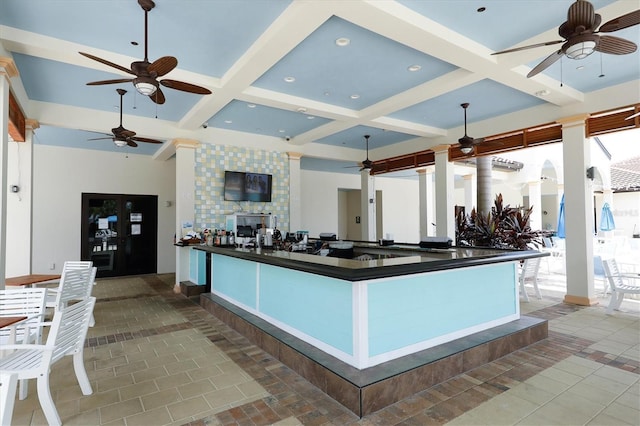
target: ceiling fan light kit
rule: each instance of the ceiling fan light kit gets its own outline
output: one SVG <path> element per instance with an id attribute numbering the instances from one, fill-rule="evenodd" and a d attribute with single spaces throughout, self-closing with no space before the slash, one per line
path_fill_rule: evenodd
<path id="1" fill-rule="evenodd" d="M 153 79 L 149 77 L 143 77 L 139 77 L 133 80 L 133 83 L 137 91 L 142 95 L 146 96 L 150 96 L 154 94 L 158 88 L 158 83 Z"/>

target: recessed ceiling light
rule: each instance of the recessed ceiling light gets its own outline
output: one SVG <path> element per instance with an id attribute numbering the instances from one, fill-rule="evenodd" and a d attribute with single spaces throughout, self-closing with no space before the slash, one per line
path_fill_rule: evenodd
<path id="1" fill-rule="evenodd" d="M 421 66 L 416 64 L 408 67 L 407 70 L 411 72 L 419 71 L 421 68 Z"/>
<path id="2" fill-rule="evenodd" d="M 233 121 L 231 120 L 225 120 L 224 122 L 227 124 L 232 124 Z"/>
<path id="3" fill-rule="evenodd" d="M 254 104 L 248 104 L 247 107 L 250 108 L 254 108 L 257 106 Z"/>
<path id="4" fill-rule="evenodd" d="M 356 99 L 360 98 L 360 95 L 358 94 L 353 94 L 349 97 L 352 99 Z"/>
<path id="5" fill-rule="evenodd" d="M 303 107 L 299 107 L 297 110 L 297 112 L 304 113 L 308 110 L 307 109 Z"/>
<path id="6" fill-rule="evenodd" d="M 577 67 L 576 66 L 576 70 L 582 70 L 586 67 L 582 65 L 581 65 Z"/>
<path id="7" fill-rule="evenodd" d="M 485 11 L 486 11 L 486 7 L 479 7 L 477 10 L 477 12 L 481 13 Z"/>
<path id="8" fill-rule="evenodd" d="M 307 116 L 307 119 L 311 119 L 309 120 L 316 118 L 313 116 Z"/>
<path id="9" fill-rule="evenodd" d="M 535 92 L 535 95 L 539 97 L 543 97 L 549 95 L 551 93 L 550 90 L 546 89 L 545 89 Z"/>
<path id="10" fill-rule="evenodd" d="M 288 83 L 296 82 L 295 81 L 295 77 L 289 76 L 288 76 L 284 78 L 284 81 Z"/>
<path id="11" fill-rule="evenodd" d="M 283 133 L 286 131 L 283 129 L 278 130 L 279 133 Z"/>
<path id="12" fill-rule="evenodd" d="M 340 47 L 342 47 L 346 46 L 350 44 L 350 39 L 342 37 L 335 40 L 335 44 Z"/>

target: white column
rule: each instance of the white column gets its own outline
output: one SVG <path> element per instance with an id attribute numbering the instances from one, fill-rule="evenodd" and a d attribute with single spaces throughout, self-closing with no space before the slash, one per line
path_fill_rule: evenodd
<path id="1" fill-rule="evenodd" d="M 12 59 L 4 57 L 0 57 L 0 289 L 4 289 L 5 285 L 7 250 L 7 237 L 6 233 L 7 227 L 7 198 L 8 182 L 7 178 L 8 160 L 8 145 L 9 141 L 8 137 L 9 107 L 9 95 L 10 83 L 9 78 L 17 76 L 18 72 Z"/>
<path id="2" fill-rule="evenodd" d="M 476 157 L 477 195 L 477 212 L 486 217 L 491 211 L 494 204 L 494 195 L 492 192 L 492 158 L 488 156 Z"/>
<path id="3" fill-rule="evenodd" d="M 529 223 L 532 230 L 542 230 L 542 209 L 541 204 L 542 206 L 541 184 L 540 180 L 528 182 L 528 187 L 529 207 L 534 206 L 531 214 Z"/>
<path id="4" fill-rule="evenodd" d="M 176 222 L 175 226 L 177 239 L 181 239 L 182 223 L 186 221 L 193 223 L 195 216 L 194 202 L 195 186 L 195 149 L 199 144 L 197 140 L 183 139 L 175 139 L 171 142 L 175 145 L 176 151 Z M 176 268 L 174 292 L 180 293 L 180 282 L 189 280 L 189 256 L 190 248 L 186 246 L 184 247 L 176 247 Z"/>
<path id="5" fill-rule="evenodd" d="M 439 145 L 432 148 L 435 154 L 435 183 L 436 205 L 436 236 L 441 237 L 448 237 L 455 241 L 454 179 L 454 169 L 453 164 L 449 162 L 449 145 Z"/>
<path id="6" fill-rule="evenodd" d="M 375 180 L 373 176 L 371 176 L 368 169 L 361 170 L 361 238 L 365 241 L 376 241 L 376 210 L 375 187 Z"/>
<path id="7" fill-rule="evenodd" d="M 579 115 L 557 121 L 562 125 L 565 202 L 564 206 L 566 239 L 565 244 L 567 293 L 564 298 L 565 302 L 574 304 L 591 306 L 598 303 L 595 296 L 594 281 L 593 248 L 593 212 L 592 181 L 586 177 L 586 169 L 591 166 L 590 148 L 585 136 L 585 127 L 586 115 Z"/>
<path id="8" fill-rule="evenodd" d="M 465 212 L 468 216 L 476 205 L 477 201 L 477 182 L 473 174 L 468 174 L 463 176 L 464 182 L 465 209 Z"/>
<path id="9" fill-rule="evenodd" d="M 301 201 L 301 179 L 300 160 L 303 154 L 295 152 L 287 152 L 289 159 L 289 222 L 289 230 L 292 232 L 305 229 L 302 224 Z"/>
<path id="10" fill-rule="evenodd" d="M 419 177 L 419 190 L 420 236 L 421 238 L 434 235 L 432 223 L 435 223 L 433 204 L 433 174 L 432 170 L 426 168 L 417 170 Z"/>

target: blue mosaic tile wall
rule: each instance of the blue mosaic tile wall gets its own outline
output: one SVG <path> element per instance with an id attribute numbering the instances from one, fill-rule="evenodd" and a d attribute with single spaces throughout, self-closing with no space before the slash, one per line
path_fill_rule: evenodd
<path id="1" fill-rule="evenodd" d="M 206 144 L 200 144 L 196 149 L 195 168 L 195 208 L 194 229 L 199 230 L 206 228 L 224 228 L 226 215 L 242 211 L 252 213 L 270 213 L 278 217 L 278 228 L 282 230 L 289 230 L 289 162 L 287 153 L 256 150 L 241 147 Z M 224 188 L 224 170 L 272 174 L 272 202 L 235 201 L 225 201 L 223 192 Z"/>

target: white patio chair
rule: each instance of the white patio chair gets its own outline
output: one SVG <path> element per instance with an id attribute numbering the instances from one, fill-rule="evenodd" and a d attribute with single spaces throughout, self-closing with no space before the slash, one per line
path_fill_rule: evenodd
<path id="1" fill-rule="evenodd" d="M 5 356 L 10 352 L 7 345 L 18 343 L 25 343 L 40 344 L 42 336 L 42 329 L 39 325 L 44 321 L 45 307 L 47 292 L 47 288 L 18 288 L 10 289 L 0 290 L 0 317 L 14 317 L 25 316 L 29 318 L 13 326 L 0 330 L 0 356 Z M 20 393 L 21 399 L 25 399 L 28 391 L 28 383 L 25 381 L 20 381 Z"/>
<path id="2" fill-rule="evenodd" d="M 15 394 L 17 383 L 17 374 L 4 373 L 0 373 L 0 425 L 5 426 L 10 426 L 15 399 Z"/>
<path id="3" fill-rule="evenodd" d="M 59 285 L 55 290 L 55 299 L 52 303 L 49 298 L 47 301 L 47 307 L 52 307 L 57 310 L 65 307 L 70 301 L 82 300 L 90 296 L 95 282 L 95 277 L 97 272 L 97 268 L 91 266 L 93 262 L 81 262 L 86 265 L 77 265 L 74 267 L 65 267 L 61 276 Z M 90 326 L 96 324 L 92 313 L 90 321 Z"/>
<path id="4" fill-rule="evenodd" d="M 49 383 L 49 374 L 52 365 L 65 356 L 73 356 L 73 364 L 77 380 L 84 395 L 89 395 L 93 392 L 84 366 L 83 355 L 83 349 L 89 322 L 95 303 L 95 297 L 90 297 L 67 307 L 55 311 L 46 345 L 25 344 L 19 345 L 10 345 L 7 349 L 14 349 L 13 353 L 7 357 L 0 359 L 0 374 L 16 374 L 18 380 L 37 378 L 38 397 L 47 421 L 51 425 L 60 425 L 61 421 L 51 395 Z"/>
<path id="5" fill-rule="evenodd" d="M 62 274 L 63 276 L 66 271 L 78 269 L 84 269 L 89 268 L 93 266 L 93 261 L 65 261 L 63 268 Z M 47 298 L 47 307 L 52 308 L 56 307 L 56 300 L 58 296 L 60 282 L 57 287 L 48 287 L 49 291 Z M 62 275 L 60 279 L 62 280 Z"/>
<path id="6" fill-rule="evenodd" d="M 605 274 L 611 288 L 611 299 L 606 311 L 607 314 L 612 314 L 614 309 L 618 311 L 625 294 L 640 294 L 640 275 L 636 274 L 624 274 L 620 273 L 616 260 L 612 258 L 608 259 L 603 259 L 603 263 Z"/>
<path id="7" fill-rule="evenodd" d="M 520 271 L 519 280 L 520 290 L 523 298 L 525 302 L 529 302 L 529 297 L 526 291 L 525 287 L 525 283 L 530 282 L 532 283 L 537 298 L 540 299 L 542 298 L 538 285 L 537 278 L 540 265 L 542 257 L 533 258 L 525 259 L 523 263 Z"/>

